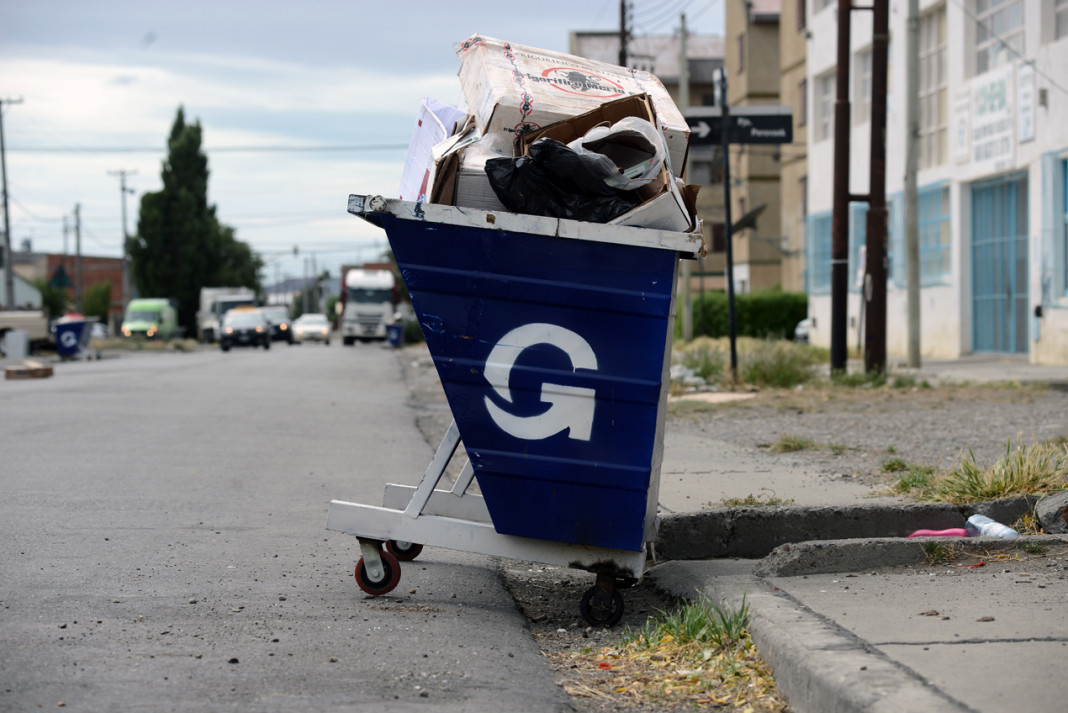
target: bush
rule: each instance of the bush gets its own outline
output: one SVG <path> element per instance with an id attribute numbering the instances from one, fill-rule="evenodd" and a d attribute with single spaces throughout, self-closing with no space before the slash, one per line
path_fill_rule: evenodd
<path id="1" fill-rule="evenodd" d="M 735 295 L 735 315 L 736 335 L 760 338 L 792 338 L 796 324 L 807 317 L 807 296 L 803 293 L 792 293 L 779 290 L 768 290 Z M 693 299 L 693 322 L 694 336 L 709 336 L 715 338 L 729 336 L 728 309 L 726 292 L 709 292 Z M 676 321 L 676 336 L 681 336 L 681 314 Z"/>

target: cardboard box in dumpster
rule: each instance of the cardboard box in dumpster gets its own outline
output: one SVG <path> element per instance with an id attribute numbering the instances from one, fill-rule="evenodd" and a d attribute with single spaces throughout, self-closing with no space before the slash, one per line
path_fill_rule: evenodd
<path id="1" fill-rule="evenodd" d="M 679 182 L 664 165 L 654 180 L 644 187 L 637 189 L 642 201 L 638 206 L 609 222 L 609 224 L 651 228 L 681 232 L 688 232 L 697 228 L 696 205 L 697 186 L 679 186 Z M 583 136 L 593 128 L 603 124 L 612 125 L 626 117 L 633 116 L 649 121 L 656 126 L 651 98 L 646 95 L 638 95 L 604 103 L 592 110 L 529 133 L 520 137 L 521 154 L 529 154 L 529 146 L 538 139 L 547 137 L 567 144 Z"/>
<path id="2" fill-rule="evenodd" d="M 531 129 L 537 129 L 588 111 L 605 102 L 632 95 L 648 94 L 667 143 L 670 170 L 676 175 L 683 176 L 690 135 L 688 125 L 660 80 L 653 74 L 570 55 L 532 48 L 478 35 L 475 35 L 454 47 L 462 66 L 458 73 L 468 109 L 478 118 L 480 131 L 484 134 L 502 133 L 515 136 Z"/>

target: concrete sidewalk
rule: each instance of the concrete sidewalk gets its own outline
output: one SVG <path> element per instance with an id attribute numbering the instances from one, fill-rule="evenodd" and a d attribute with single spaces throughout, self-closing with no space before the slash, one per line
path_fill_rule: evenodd
<path id="1" fill-rule="evenodd" d="M 909 505 L 892 498 L 865 498 L 862 487 L 822 486 L 814 473 L 746 472 L 746 458 L 725 451 L 716 468 L 745 479 L 752 493 L 765 486 L 797 501 L 796 507 L 704 509 L 717 485 L 675 477 L 661 478 L 661 500 L 673 513 L 664 517 L 657 548 L 667 560 L 646 573 L 659 587 L 681 597 L 707 596 L 722 605 L 749 605 L 754 640 L 796 713 L 862 712 L 917 713 L 953 711 L 1053 713 L 1065 710 L 1068 688 L 1068 537 L 1051 535 L 1004 540 L 989 538 L 905 539 L 912 530 L 962 527 L 970 509 L 939 505 Z M 892 373 L 911 373 L 932 383 L 1012 381 L 1068 387 L 1068 367 L 1040 367 L 1015 358 L 981 356 L 927 363 L 918 372 L 892 367 Z M 667 436 L 663 473 L 701 472 L 697 452 Z M 986 505 L 992 518 L 1010 523 L 1031 504 L 1020 500 Z M 928 558 L 939 553 L 946 559 L 930 565 Z"/>

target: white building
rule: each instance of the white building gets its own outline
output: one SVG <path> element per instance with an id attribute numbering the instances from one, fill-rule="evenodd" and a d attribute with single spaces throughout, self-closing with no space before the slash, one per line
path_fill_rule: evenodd
<path id="1" fill-rule="evenodd" d="M 970 353 L 1026 354 L 1033 363 L 1068 365 L 1068 0 L 920 0 L 920 169 L 918 174 L 921 281 L 921 350 L 924 357 L 951 358 Z M 836 0 L 808 0 L 808 160 L 805 268 L 815 344 L 830 345 L 830 281 L 837 11 Z M 887 349 L 890 356 L 905 356 L 907 347 L 903 203 L 905 156 L 905 57 L 907 0 L 891 0 L 886 180 L 889 215 L 890 274 L 887 299 Z M 853 11 L 851 59 L 851 194 L 867 194 L 870 135 L 872 13 Z M 857 203 L 850 206 L 850 250 L 849 345 L 856 345 L 862 318 L 858 275 L 867 204 Z"/>

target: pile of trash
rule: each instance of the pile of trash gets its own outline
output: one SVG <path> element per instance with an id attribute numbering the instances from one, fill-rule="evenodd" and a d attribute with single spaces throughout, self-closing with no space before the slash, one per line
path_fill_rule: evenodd
<path id="1" fill-rule="evenodd" d="M 464 105 L 460 109 L 428 97 L 422 101 L 409 147 L 399 197 L 405 200 L 683 232 L 699 232 L 700 224 L 695 207 L 697 188 L 683 182 L 690 130 L 660 79 L 646 72 L 475 35 L 455 46 Z"/>

